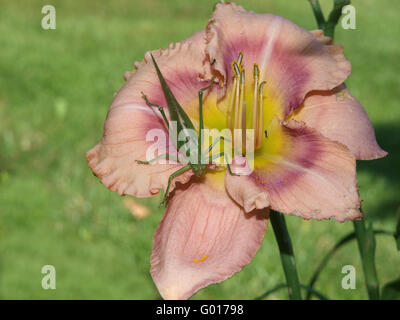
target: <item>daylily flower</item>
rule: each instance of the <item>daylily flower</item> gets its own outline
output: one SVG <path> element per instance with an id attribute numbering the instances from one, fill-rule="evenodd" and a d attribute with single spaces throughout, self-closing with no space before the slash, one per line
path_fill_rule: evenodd
<path id="1" fill-rule="evenodd" d="M 183 165 L 179 163 L 171 164 L 139 165 L 136 160 L 145 159 L 146 150 L 152 142 L 146 142 L 146 133 L 151 129 L 157 128 L 168 133 L 160 115 L 147 106 L 141 95 L 144 91 L 151 102 L 163 106 L 168 114 L 167 104 L 150 55 L 154 56 L 171 90 L 194 124 L 198 126 L 199 114 L 197 91 L 208 85 L 212 76 L 217 77 L 218 81 L 204 99 L 204 120 L 206 128 L 255 129 L 255 152 L 254 171 L 249 175 L 234 176 L 222 171 L 210 171 L 202 178 L 195 178 L 190 170 L 174 179 L 172 185 L 175 189 L 168 202 L 165 213 L 154 237 L 151 261 L 151 274 L 161 295 L 167 299 L 185 299 L 207 285 L 225 280 L 251 261 L 262 242 L 267 226 L 269 208 L 287 214 L 318 220 L 332 218 L 341 221 L 362 218 L 356 178 L 356 159 L 367 160 L 387 155 L 377 144 L 373 128 L 363 107 L 349 92 L 343 83 L 350 74 L 351 65 L 344 57 L 341 46 L 335 45 L 319 31 L 310 32 L 279 16 L 249 12 L 231 2 L 217 5 L 206 29 L 179 43 L 172 45 L 167 49 L 148 52 L 142 62 L 135 63 L 135 70 L 125 73 L 126 82 L 115 97 L 108 112 L 103 140 L 87 153 L 90 168 L 110 190 L 139 197 L 153 196 L 166 187 L 170 175 Z M 241 171 L 236 158 L 231 168 Z"/>

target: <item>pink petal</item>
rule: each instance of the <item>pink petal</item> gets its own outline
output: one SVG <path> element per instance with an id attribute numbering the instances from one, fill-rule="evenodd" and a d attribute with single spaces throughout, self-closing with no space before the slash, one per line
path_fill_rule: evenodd
<path id="1" fill-rule="evenodd" d="M 110 109 L 129 104 L 138 104 L 145 105 L 141 92 L 145 93 L 151 102 L 166 108 L 167 106 L 166 100 L 163 92 L 151 58 L 152 53 L 161 71 L 176 99 L 189 115 L 192 113 L 198 114 L 198 90 L 208 85 L 209 81 L 202 80 L 205 76 L 210 74 L 209 68 L 203 63 L 205 59 L 204 53 L 199 45 L 201 34 L 196 34 L 191 37 L 181 42 L 175 44 L 171 43 L 168 49 L 162 50 L 161 49 L 147 52 L 142 62 L 135 62 L 135 69 L 129 76 L 125 75 L 127 81 L 115 97 Z"/>
<path id="2" fill-rule="evenodd" d="M 240 270 L 251 261 L 262 242 L 267 225 L 267 212 L 255 211 L 245 214 L 241 208 L 232 201 L 223 189 L 223 175 L 216 184 L 211 173 L 204 179 L 176 190 L 174 196 L 170 199 L 164 216 L 155 234 L 151 259 L 151 273 L 161 295 L 166 299 L 187 299 L 200 289 L 214 283 L 221 282 Z"/>
<path id="3" fill-rule="evenodd" d="M 227 176 L 226 187 L 229 193 L 238 203 L 242 203 L 247 191 L 252 190 L 253 194 L 267 193 L 271 208 L 283 213 L 302 217 L 306 219 L 315 219 L 319 220 L 333 218 L 340 222 L 357 219 L 363 217 L 359 211 L 360 203 L 356 178 L 356 168 L 355 159 L 345 146 L 326 138 L 302 123 L 292 120 L 283 127 L 286 144 L 285 150 L 279 155 L 262 154 L 265 164 L 261 167 L 256 167 L 254 172 L 249 176 L 231 177 Z M 256 197 L 254 203 L 247 206 L 257 206 Z"/>
<path id="4" fill-rule="evenodd" d="M 200 49 L 200 51 L 204 52 L 206 44 L 206 35 L 205 30 L 201 30 L 195 33 L 191 36 L 182 41 L 182 43 L 189 42 L 191 42 Z"/>
<path id="5" fill-rule="evenodd" d="M 154 195 L 158 193 L 160 189 L 166 189 L 169 176 L 178 169 L 182 167 L 182 164 L 157 164 L 145 165 L 136 163 L 136 160 L 146 160 L 146 149 L 155 142 L 146 142 L 146 135 L 149 130 L 156 129 L 165 132 L 165 136 L 168 137 L 165 127 L 160 118 L 147 107 L 133 106 L 126 106 L 110 110 L 108 114 L 104 129 L 104 137 L 96 146 L 87 152 L 86 157 L 90 167 L 95 175 L 99 177 L 102 183 L 111 190 L 117 192 L 121 195 L 128 194 L 139 197 L 146 197 Z M 173 180 L 172 189 L 177 182 L 186 183 L 193 173 L 191 170 Z M 171 150 L 173 147 L 165 142 L 165 150 Z"/>
<path id="6" fill-rule="evenodd" d="M 325 92 L 312 92 L 306 99 L 303 105 L 293 117 L 295 120 L 304 122 L 310 127 L 314 128 L 326 137 L 332 140 L 337 141 L 347 146 L 355 157 L 360 160 L 369 160 L 383 157 L 388 154 L 380 148 L 376 140 L 373 127 L 363 107 L 350 93 L 344 84 L 331 91 Z"/>
<path id="7" fill-rule="evenodd" d="M 243 163 L 247 164 L 247 160 L 239 155 L 232 160 L 231 170 L 235 173 L 239 175 L 231 175 L 227 169 L 225 176 L 225 185 L 227 190 L 230 195 L 238 204 L 244 208 L 245 212 L 250 212 L 255 209 L 262 209 L 270 206 L 269 197 L 267 192 L 259 188 L 259 186 L 253 183 L 247 183 L 243 184 L 243 180 L 242 176 L 248 176 L 251 172 L 247 168 L 243 171 Z M 239 157 L 244 159 L 240 159 L 239 164 L 238 163 Z"/>
<path id="8" fill-rule="evenodd" d="M 217 5 L 212 17 L 207 27 L 207 42 L 206 51 L 211 60 L 217 59 L 213 67 L 227 83 L 228 88 L 231 84 L 233 75 L 232 62 L 236 60 L 240 51 L 244 54 L 244 66 L 246 70 L 246 74 L 251 80 L 253 69 L 253 64 L 257 63 L 261 71 L 260 79 L 265 80 L 270 91 L 269 98 L 280 102 L 283 115 L 282 119 L 289 114 L 291 109 L 295 109 L 301 105 L 306 94 L 312 90 L 330 90 L 342 83 L 350 75 L 351 65 L 343 55 L 341 46 L 333 45 L 328 45 L 319 32 L 313 32 L 316 36 L 284 18 L 270 14 L 257 14 L 245 11 L 243 8 L 232 3 L 225 3 Z"/>
<path id="9" fill-rule="evenodd" d="M 323 30 L 317 29 L 319 30 L 311 30 L 310 33 L 312 33 L 316 39 L 324 44 L 329 45 L 333 44 L 333 39 L 329 37 L 325 36 Z"/>
<path id="10" fill-rule="evenodd" d="M 179 164 L 173 165 L 147 165 L 137 164 L 135 160 L 146 160 L 146 150 L 154 142 L 146 142 L 146 135 L 150 129 L 158 129 L 164 131 L 168 138 L 166 127 L 158 111 L 154 112 L 146 104 L 140 92 L 144 92 L 152 103 L 165 107 L 167 104 L 149 52 L 141 63 L 135 63 L 136 71 L 124 74 L 127 81 L 115 97 L 109 110 L 104 128 L 104 135 L 102 140 L 93 148 L 86 155 L 90 167 L 104 185 L 122 195 L 127 194 L 140 197 L 151 196 L 158 193 L 160 189 L 166 189 L 169 175 L 183 166 Z M 165 78 L 180 104 L 191 117 L 191 113 L 198 114 L 197 92 L 209 82 L 199 80 L 199 75 L 204 71 L 203 62 L 204 56 L 197 44 L 189 39 L 182 43 L 172 45 L 167 49 L 152 52 Z M 173 186 L 177 182 L 186 183 L 192 174 L 191 170 L 173 180 Z M 166 141 L 166 149 L 173 153 L 173 146 Z M 168 117 L 168 111 L 166 107 L 165 111 Z"/>

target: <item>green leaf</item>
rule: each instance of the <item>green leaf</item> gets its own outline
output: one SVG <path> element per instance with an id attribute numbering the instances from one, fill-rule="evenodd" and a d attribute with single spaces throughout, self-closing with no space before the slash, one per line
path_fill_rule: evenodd
<path id="1" fill-rule="evenodd" d="M 280 284 L 273 288 L 267 291 L 261 295 L 255 298 L 255 300 L 261 300 L 265 299 L 270 295 L 284 288 L 285 288 L 289 287 L 287 285 L 283 283 L 284 284 Z M 314 294 L 317 297 L 321 300 L 331 300 L 325 296 L 325 295 L 314 289 L 302 284 L 300 284 L 300 287 L 307 292 Z"/>
<path id="2" fill-rule="evenodd" d="M 282 213 L 271 210 L 270 213 L 270 220 L 273 230 L 278 246 L 280 254 L 282 266 L 285 274 L 289 295 L 290 300 L 302 300 L 300 286 L 297 269 L 295 261 L 293 249 L 289 233 L 286 224 L 284 216 Z"/>
<path id="3" fill-rule="evenodd" d="M 381 299 L 386 300 L 400 300 L 400 278 L 399 278 L 384 285 L 384 286 L 382 290 Z"/>
<path id="4" fill-rule="evenodd" d="M 341 238 L 336 244 L 335 244 L 333 248 L 329 250 L 320 263 L 314 272 L 308 285 L 308 288 L 313 289 L 322 271 L 326 266 L 335 253 L 343 246 L 351 241 L 356 239 L 356 232 L 352 232 Z M 393 232 L 385 230 L 373 230 L 374 235 L 386 235 L 393 236 Z M 307 293 L 306 300 L 308 300 L 312 297 L 313 293 L 311 290 L 308 290 Z"/>
<path id="5" fill-rule="evenodd" d="M 377 275 L 375 260 L 375 249 L 376 247 L 374 234 L 372 230 L 372 222 L 368 221 L 368 216 L 364 213 L 364 218 L 360 220 L 353 221 L 354 228 L 357 239 L 360 255 L 363 268 L 364 274 L 368 295 L 370 300 L 379 300 L 379 285 Z"/>

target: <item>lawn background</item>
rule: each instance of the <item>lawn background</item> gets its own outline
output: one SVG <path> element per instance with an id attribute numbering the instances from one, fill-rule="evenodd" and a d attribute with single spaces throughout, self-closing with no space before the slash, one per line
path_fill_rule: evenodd
<path id="1" fill-rule="evenodd" d="M 149 273 L 152 237 L 163 212 L 157 206 L 161 198 L 138 200 L 152 208 L 151 217 L 137 221 L 124 206 L 121 197 L 109 191 L 91 174 L 84 156 L 85 152 L 101 139 L 105 116 L 113 95 L 123 83 L 123 72 L 131 69 L 134 61 L 141 60 L 147 50 L 165 47 L 172 41 L 180 41 L 206 26 L 215 0 L 79 1 L 8 1 L 0 0 L 0 299 L 160 299 Z M 352 62 L 353 70 L 346 84 L 365 107 L 375 127 L 379 144 L 391 154 L 384 159 L 358 163 L 358 175 L 364 211 L 374 219 L 375 227 L 394 230 L 394 215 L 399 212 L 400 180 L 399 168 L 400 160 L 400 61 L 400 2 L 396 0 L 352 0 L 357 12 L 357 30 L 337 29 L 336 42 L 344 45 L 346 57 Z M 272 230 L 268 230 L 263 244 L 253 261 L 239 273 L 221 284 L 209 286 L 195 295 L 193 299 L 251 299 L 285 280 Z M 301 280 L 306 283 L 325 252 L 341 237 L 352 230 L 352 223 L 303 221 L 295 216 L 287 219 L 293 242 Z M 335 255 L 317 285 L 317 289 L 332 298 L 355 299 L 367 298 L 357 245 L 353 242 Z M 236 1 L 249 10 L 282 15 L 307 29 L 315 29 L 315 22 L 307 0 Z M 392 238 L 381 236 L 377 238 L 377 268 L 380 281 L 384 283 L 400 275 L 400 258 Z M 41 8 L 47 4 L 53 4 L 57 11 L 57 30 L 42 30 L 41 25 Z M 57 273 L 57 290 L 43 290 L 41 268 L 46 264 L 55 265 Z M 342 267 L 347 264 L 354 265 L 357 272 L 356 290 L 341 289 Z M 283 289 L 270 298 L 287 298 L 287 292 Z M 333 1 L 321 0 L 326 13 Z"/>

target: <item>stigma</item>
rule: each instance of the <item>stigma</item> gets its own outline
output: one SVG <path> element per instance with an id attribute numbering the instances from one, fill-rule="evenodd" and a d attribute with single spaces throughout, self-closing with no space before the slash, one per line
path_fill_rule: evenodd
<path id="1" fill-rule="evenodd" d="M 242 130 L 242 146 L 245 146 L 247 129 L 254 129 L 254 150 L 259 149 L 262 145 L 263 138 L 265 134 L 265 131 L 263 127 L 263 89 L 266 82 L 260 80 L 260 71 L 257 64 L 253 64 L 253 80 L 252 101 L 246 101 L 245 92 L 246 92 L 245 83 L 246 76 L 243 64 L 243 54 L 241 51 L 237 59 L 231 63 L 234 73 L 232 89 L 228 106 L 227 121 L 227 126 L 233 133 L 233 130 L 238 129 Z M 251 108 L 250 117 L 249 122 L 246 121 L 247 108 Z M 250 123 L 250 127 L 246 127 L 246 123 Z"/>

